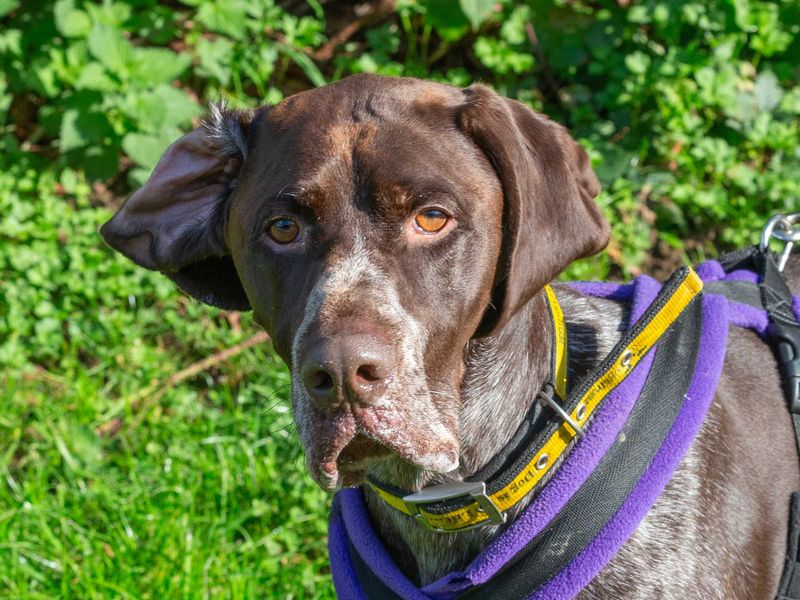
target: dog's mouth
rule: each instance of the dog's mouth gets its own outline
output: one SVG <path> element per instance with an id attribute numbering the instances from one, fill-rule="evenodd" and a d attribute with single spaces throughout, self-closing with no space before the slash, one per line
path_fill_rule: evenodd
<path id="1" fill-rule="evenodd" d="M 311 418 L 298 423 L 305 448 L 309 469 L 316 482 L 325 490 L 332 491 L 344 487 L 352 487 L 360 485 L 373 465 L 394 458 L 399 458 L 422 470 L 443 473 L 456 469 L 459 464 L 459 444 L 455 435 L 434 419 L 411 418 L 395 406 L 381 407 L 374 406 L 365 408 L 351 407 L 333 413 L 312 411 Z"/>
<path id="2" fill-rule="evenodd" d="M 352 487 L 360 485 L 363 481 L 370 466 L 391 456 L 392 452 L 388 447 L 375 440 L 369 438 L 363 434 L 357 434 L 342 450 L 337 458 L 336 463 L 342 487 Z"/>

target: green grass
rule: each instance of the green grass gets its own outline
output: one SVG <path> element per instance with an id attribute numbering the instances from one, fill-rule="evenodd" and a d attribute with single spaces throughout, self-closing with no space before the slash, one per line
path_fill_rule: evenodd
<path id="1" fill-rule="evenodd" d="M 289 378 L 285 368 L 264 344 L 245 351 L 170 388 L 167 381 L 177 370 L 249 338 L 257 331 L 247 316 L 226 315 L 182 297 L 163 277 L 143 271 L 105 248 L 95 231 L 110 211 L 89 205 L 86 185 L 75 183 L 64 193 L 52 176 L 39 176 L 20 167 L 0 175 L 0 383 L 0 584 L 3 598 L 319 598 L 334 597 L 327 564 L 326 518 L 330 499 L 315 486 L 306 473 L 288 405 Z"/>

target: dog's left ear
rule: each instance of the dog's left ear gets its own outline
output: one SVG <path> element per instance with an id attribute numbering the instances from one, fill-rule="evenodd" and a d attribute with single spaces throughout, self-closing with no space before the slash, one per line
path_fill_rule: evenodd
<path id="1" fill-rule="evenodd" d="M 459 126 L 486 154 L 495 168 L 504 193 L 503 240 L 491 305 L 476 335 L 489 335 L 497 331 L 515 313 L 574 260 L 596 253 L 608 245 L 609 227 L 593 199 L 601 189 L 585 152 L 569 135 L 563 127 L 536 113 L 517 101 L 501 97 L 485 86 L 475 85 L 463 90 L 466 99 L 458 115 Z"/>

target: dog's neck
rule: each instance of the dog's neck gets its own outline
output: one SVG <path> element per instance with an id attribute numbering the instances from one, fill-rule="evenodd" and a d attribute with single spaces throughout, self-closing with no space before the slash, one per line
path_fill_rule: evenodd
<path id="1" fill-rule="evenodd" d="M 467 477 L 481 468 L 507 444 L 534 402 L 537 393 L 549 375 L 553 330 L 543 292 L 535 297 L 507 323 L 497 335 L 472 341 L 467 349 L 465 374 L 462 385 L 462 407 L 460 415 L 461 453 L 459 471 L 444 476 L 416 470 L 400 461 L 392 461 L 379 466 L 378 478 L 408 490 L 417 490 L 428 485 Z M 367 503 L 379 533 L 402 570 L 424 586 L 450 571 L 462 568 L 501 531 L 501 527 L 489 525 L 472 531 L 449 534 L 434 533 L 415 525 L 409 526 L 408 517 L 389 507 L 371 493 L 367 493 Z M 570 359 L 570 375 L 573 380 L 589 371 L 613 346 L 625 321 L 623 309 L 615 303 L 585 298 L 566 288 L 559 288 L 559 299 L 567 317 Z M 528 498 L 508 513 L 509 523 L 528 504 Z"/>

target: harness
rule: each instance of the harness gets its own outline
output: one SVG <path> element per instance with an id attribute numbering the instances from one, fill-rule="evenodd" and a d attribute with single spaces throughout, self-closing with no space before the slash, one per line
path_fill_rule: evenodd
<path id="1" fill-rule="evenodd" d="M 440 532 L 459 532 L 490 523 L 504 524 L 507 512 L 530 495 L 532 501 L 463 571 L 452 572 L 422 589 L 406 578 L 394 563 L 372 527 L 361 489 L 342 489 L 334 499 L 329 532 L 329 545 L 334 583 L 339 597 L 428 600 L 500 598 L 572 599 L 607 564 L 638 525 L 666 485 L 702 425 L 722 371 L 729 325 L 751 328 L 775 346 L 800 449 L 800 297 L 792 297 L 774 259 L 763 241 L 760 247 L 749 248 L 700 265 L 697 270 L 681 267 L 662 285 L 645 275 L 628 284 L 576 283 L 571 286 L 587 295 L 629 303 L 631 326 L 608 356 L 580 383 L 568 388 L 566 325 L 555 293 L 548 285 L 546 295 L 554 332 L 550 377 L 537 396 L 538 401 L 505 448 L 468 481 L 432 486 L 412 495 L 372 479 L 366 482 L 389 506 L 414 518 L 419 525 Z M 792 496 L 792 518 L 786 563 L 778 600 L 800 600 L 800 491 Z M 544 426 L 538 425 L 542 404 L 553 413 Z"/>

